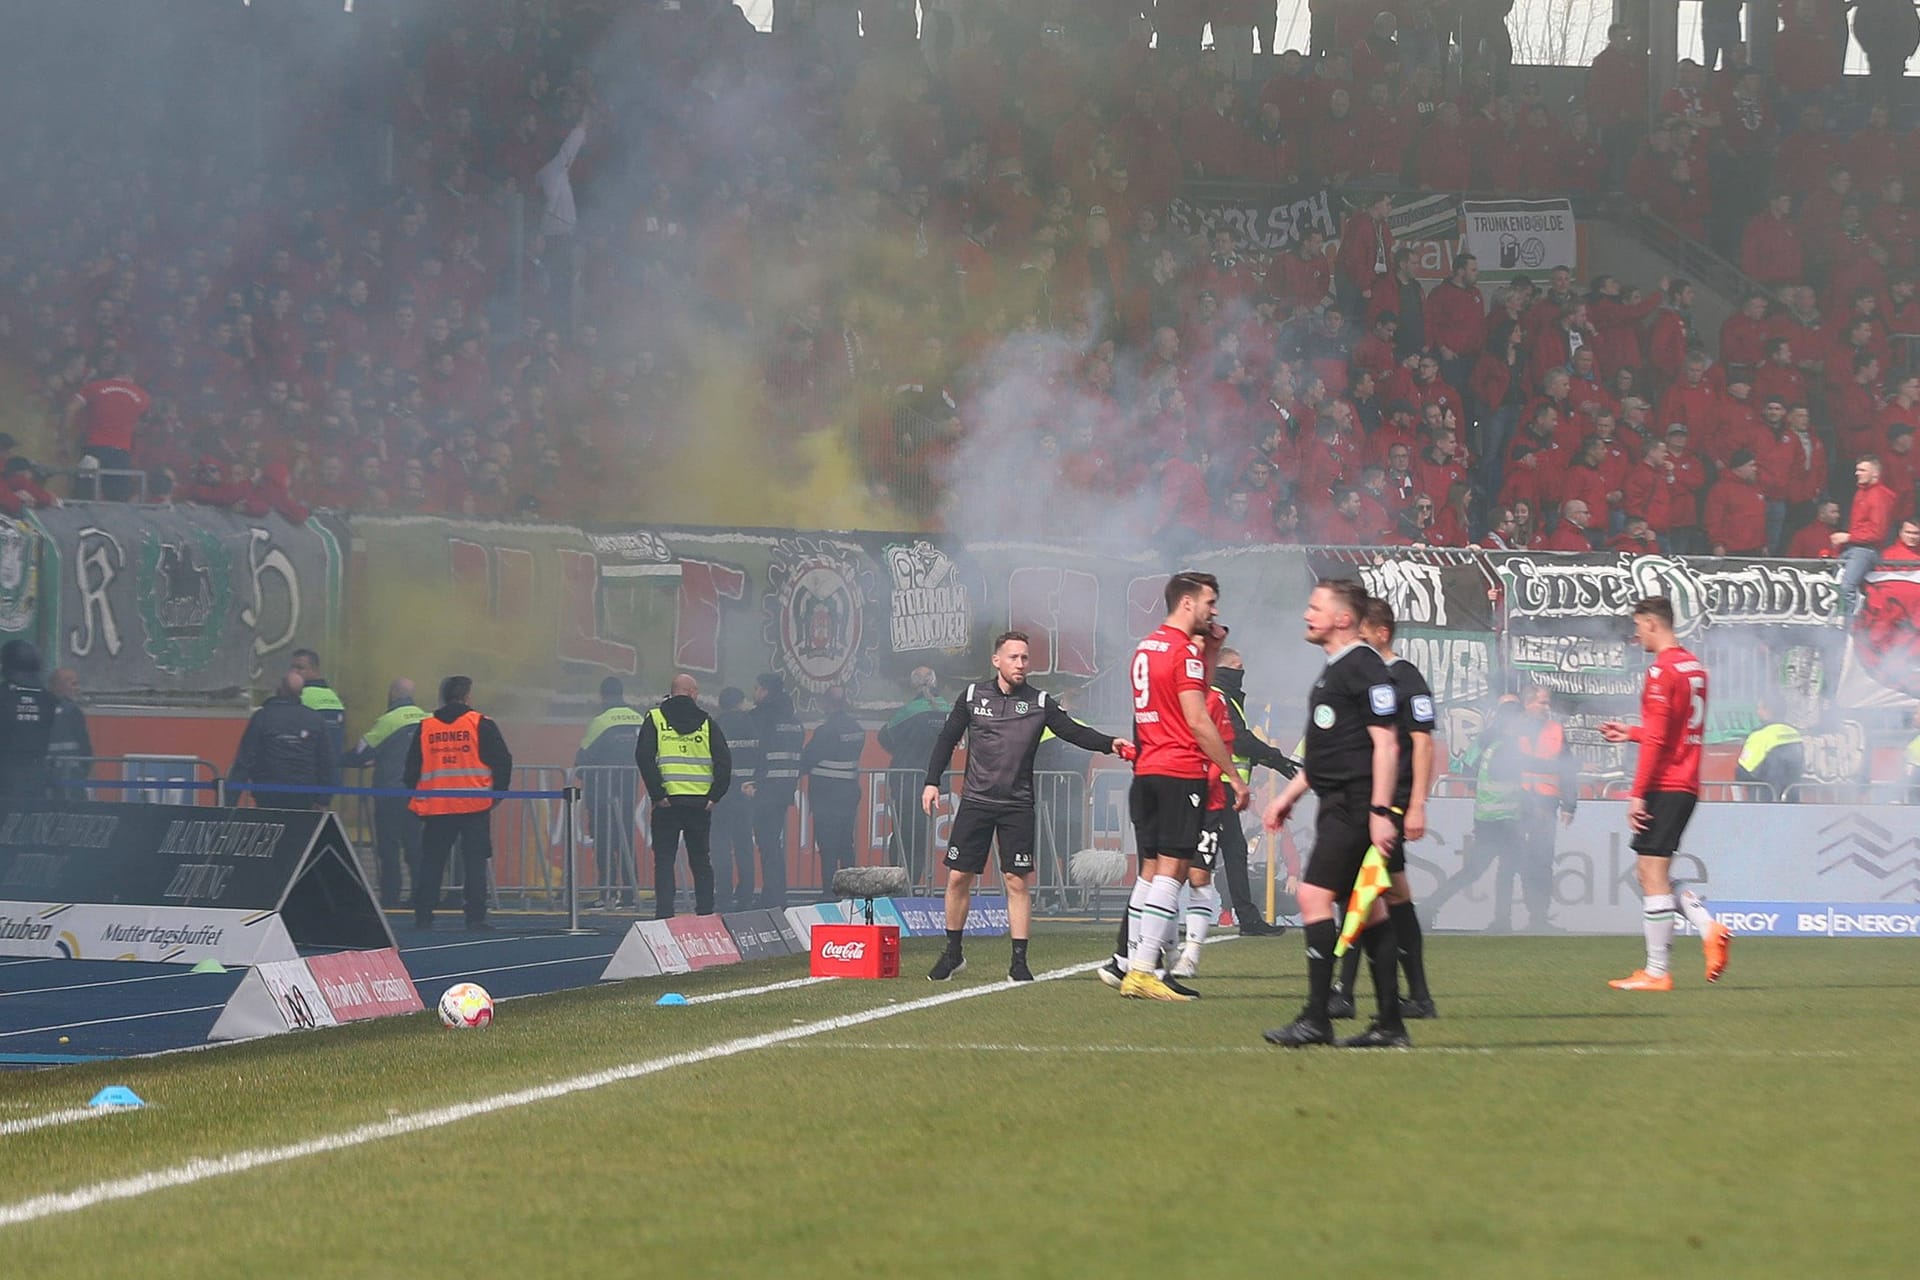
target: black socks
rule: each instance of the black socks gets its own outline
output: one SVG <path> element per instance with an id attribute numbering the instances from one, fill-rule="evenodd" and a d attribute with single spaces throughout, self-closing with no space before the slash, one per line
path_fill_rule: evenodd
<path id="1" fill-rule="evenodd" d="M 1305 930 L 1309 991 L 1306 1016 L 1316 1023 L 1325 1024 L 1329 1021 L 1328 1004 L 1334 969 L 1333 951 L 1339 936 L 1338 926 L 1331 919 L 1305 924 Z"/>
<path id="2" fill-rule="evenodd" d="M 1423 958 L 1424 939 L 1415 904 L 1410 901 L 1389 905 L 1388 914 L 1396 935 L 1400 965 L 1408 978 L 1408 995 L 1417 1000 L 1425 1000 L 1430 998 Z"/>

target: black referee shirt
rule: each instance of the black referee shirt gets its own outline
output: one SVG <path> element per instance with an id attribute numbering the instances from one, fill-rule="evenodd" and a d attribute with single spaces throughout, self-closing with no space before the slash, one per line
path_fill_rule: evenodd
<path id="1" fill-rule="evenodd" d="M 1311 692 L 1305 742 L 1305 762 L 1308 779 L 1316 794 L 1372 779 L 1373 749 L 1369 727 L 1397 728 L 1399 703 L 1393 677 L 1376 651 L 1357 640 L 1329 657 Z"/>
<path id="2" fill-rule="evenodd" d="M 1388 668 L 1399 705 L 1397 724 L 1400 752 L 1393 804 L 1404 811 L 1411 801 L 1413 785 L 1413 759 L 1412 738 L 1414 734 L 1432 735 L 1435 722 L 1435 710 L 1430 688 L 1417 666 L 1404 658 L 1397 658 Z"/>

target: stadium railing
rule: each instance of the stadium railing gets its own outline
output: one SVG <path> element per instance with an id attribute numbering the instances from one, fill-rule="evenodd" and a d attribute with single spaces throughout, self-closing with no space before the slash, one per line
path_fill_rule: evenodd
<path id="1" fill-rule="evenodd" d="M 108 756 L 61 757 L 54 763 L 61 768 L 86 766 L 84 776 L 56 778 L 55 785 L 78 794 L 79 798 L 138 803 L 201 805 L 219 805 L 225 776 L 214 763 L 191 755 L 129 754 Z"/>

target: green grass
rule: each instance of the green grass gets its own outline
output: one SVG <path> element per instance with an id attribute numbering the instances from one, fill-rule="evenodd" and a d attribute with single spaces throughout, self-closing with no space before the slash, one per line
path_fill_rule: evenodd
<path id="1" fill-rule="evenodd" d="M 1603 981 L 1638 964 L 1638 940 L 1435 938 L 1428 949 L 1442 1020 L 1414 1025 L 1414 1053 L 1271 1050 L 1258 1032 L 1291 1016 L 1304 990 L 1298 934 L 1209 947 L 1197 1005 L 1125 1003 L 1087 974 L 962 1000 L 411 1134 L 0 1229 L 0 1275 L 231 1276 L 1086 1275 L 1302 1273 L 1546 1277 L 1644 1276 L 1700 1266 L 1739 1276 L 1909 1275 L 1912 1150 L 1920 1125 L 1910 1080 L 1920 1045 L 1920 948 L 1901 942 L 1744 940 L 1723 983 L 1706 988 L 1691 944 L 1677 945 L 1681 988 L 1668 996 L 1610 992 Z M 0 1205 L 207 1157 L 334 1133 L 389 1117 L 999 980 L 1006 943 L 978 940 L 952 989 L 920 980 L 935 944 L 908 943 L 908 978 L 892 983 L 836 983 L 688 1008 L 653 1008 L 660 980 L 508 1003 L 487 1033 L 445 1033 L 429 1015 L 194 1054 L 0 1077 L 0 1121 L 71 1107 L 108 1082 L 133 1085 L 149 1109 L 0 1139 Z M 1036 971 L 1099 957 L 1106 934 L 1077 930 L 1036 940 Z M 796 959 L 676 979 L 689 994 L 798 976 Z"/>

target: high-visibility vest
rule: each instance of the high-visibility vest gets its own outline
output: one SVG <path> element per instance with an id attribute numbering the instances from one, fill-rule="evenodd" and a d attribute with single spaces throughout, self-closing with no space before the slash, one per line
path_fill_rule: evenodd
<path id="1" fill-rule="evenodd" d="M 330 712 L 344 714 L 344 704 L 337 693 L 330 686 L 320 685 L 306 685 L 301 691 L 301 704 L 323 715 Z"/>
<path id="2" fill-rule="evenodd" d="M 680 734 L 671 728 L 662 710 L 656 707 L 650 714 L 657 738 L 657 761 L 668 795 L 707 795 L 712 788 L 714 774 L 711 747 L 711 719 L 703 717 L 699 727 L 692 734 Z"/>
<path id="3" fill-rule="evenodd" d="M 395 733 L 419 723 L 430 714 L 415 704 L 406 704 L 390 709 L 381 715 L 366 732 L 364 740 L 368 748 L 377 748 Z"/>
<path id="4" fill-rule="evenodd" d="M 422 768 L 416 789 L 423 792 L 491 789 L 493 782 L 492 770 L 480 760 L 478 739 L 481 714 L 470 710 L 450 724 L 433 717 L 423 720 L 419 728 Z M 484 797 L 455 797 L 418 794 L 409 801 L 410 810 L 424 818 L 486 811 L 492 802 Z"/>
<path id="5" fill-rule="evenodd" d="M 1564 745 L 1564 736 L 1561 724 L 1548 719 L 1533 736 L 1519 735 L 1518 742 L 1524 761 L 1521 776 L 1521 788 L 1528 793 L 1555 798 L 1560 796 L 1558 760 Z"/>
<path id="6" fill-rule="evenodd" d="M 1775 723 L 1760 727 L 1748 736 L 1744 742 L 1737 761 L 1738 767 L 1750 773 L 1757 771 L 1770 753 L 1777 748 L 1803 742 L 1802 733 L 1791 724 Z"/>
<path id="7" fill-rule="evenodd" d="M 580 747 L 583 752 L 590 749 L 604 734 L 617 727 L 637 726 L 643 722 L 643 714 L 632 708 L 622 704 L 603 711 L 589 723 Z"/>
<path id="8" fill-rule="evenodd" d="M 1920 772 L 1920 735 L 1917 735 L 1906 747 L 1904 755 L 1906 766 L 1912 771 Z"/>
<path id="9" fill-rule="evenodd" d="M 1250 785 L 1251 777 L 1252 761 L 1250 757 L 1236 753 L 1232 757 L 1232 762 L 1242 782 Z M 1215 687 L 1216 691 L 1221 692 L 1236 714 L 1238 720 L 1243 726 L 1246 722 L 1244 707 L 1244 696 L 1236 698 Z"/>

